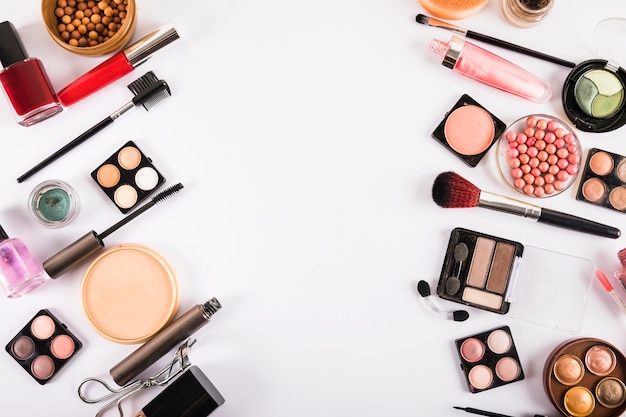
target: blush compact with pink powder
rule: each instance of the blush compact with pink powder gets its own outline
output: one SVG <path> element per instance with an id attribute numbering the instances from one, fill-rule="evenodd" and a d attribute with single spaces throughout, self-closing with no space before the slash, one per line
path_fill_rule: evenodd
<path id="1" fill-rule="evenodd" d="M 489 150 L 506 128 L 506 124 L 491 113 L 468 95 L 464 94 L 456 103 L 433 132 L 432 137 L 438 141 L 461 160 L 471 167 L 475 167 Z"/>

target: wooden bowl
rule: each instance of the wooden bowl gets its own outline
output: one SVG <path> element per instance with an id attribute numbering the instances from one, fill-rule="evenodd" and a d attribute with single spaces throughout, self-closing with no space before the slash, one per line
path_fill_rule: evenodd
<path id="1" fill-rule="evenodd" d="M 67 43 L 61 36 L 58 30 L 59 21 L 55 13 L 57 6 L 57 0 L 42 0 L 42 16 L 47 30 L 52 39 L 60 46 L 66 50 L 79 55 L 88 56 L 93 56 L 104 55 L 117 52 L 129 43 L 135 31 L 136 25 L 136 7 L 135 0 L 127 0 L 126 16 L 123 21 L 121 27 L 115 35 L 106 41 L 95 46 L 73 46 Z"/>

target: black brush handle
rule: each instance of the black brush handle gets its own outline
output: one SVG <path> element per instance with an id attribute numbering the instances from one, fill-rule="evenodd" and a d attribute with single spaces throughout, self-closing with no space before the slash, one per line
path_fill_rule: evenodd
<path id="1" fill-rule="evenodd" d="M 542 208 L 538 221 L 539 222 L 595 235 L 615 239 L 621 236 L 621 231 L 617 228 L 606 225 L 568 214 L 544 208 Z"/>
<path id="2" fill-rule="evenodd" d="M 27 179 L 48 165 L 67 153 L 74 148 L 81 144 L 94 135 L 112 123 L 115 119 L 108 115 L 107 117 L 80 135 L 52 154 L 29 170 L 19 177 L 17 178 L 17 182 L 20 183 Z"/>

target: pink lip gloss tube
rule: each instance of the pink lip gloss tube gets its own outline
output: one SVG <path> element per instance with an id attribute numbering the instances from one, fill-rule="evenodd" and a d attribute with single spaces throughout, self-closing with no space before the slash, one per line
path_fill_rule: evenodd
<path id="1" fill-rule="evenodd" d="M 534 102 L 541 103 L 548 101 L 551 95 L 551 90 L 547 83 L 528 71 L 505 59 L 458 37 L 453 36 L 450 42 L 444 42 L 433 38 L 429 50 L 443 58 L 442 65 L 470 78 Z"/>

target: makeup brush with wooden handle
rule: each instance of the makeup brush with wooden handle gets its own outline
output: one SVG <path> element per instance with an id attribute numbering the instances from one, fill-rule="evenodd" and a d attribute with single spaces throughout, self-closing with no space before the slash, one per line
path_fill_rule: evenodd
<path id="1" fill-rule="evenodd" d="M 439 174 L 435 179 L 432 190 L 432 197 L 436 204 L 445 208 L 461 208 L 482 207 L 523 217 L 539 222 L 563 228 L 614 239 L 621 235 L 621 231 L 616 228 L 568 214 L 548 209 L 529 203 L 484 191 L 479 188 L 455 172 L 449 171 Z"/>

